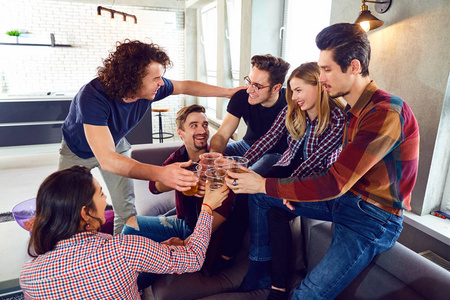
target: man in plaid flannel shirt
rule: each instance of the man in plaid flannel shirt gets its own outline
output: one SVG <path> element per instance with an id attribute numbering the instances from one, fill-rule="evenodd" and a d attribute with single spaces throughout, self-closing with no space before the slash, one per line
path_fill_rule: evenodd
<path id="1" fill-rule="evenodd" d="M 251 243 L 250 252 L 252 263 L 247 276 L 251 282 L 259 282 L 261 278 L 267 278 L 268 271 L 257 266 L 271 258 L 268 237 L 267 211 L 272 207 L 290 209 L 293 213 L 310 218 L 334 222 L 333 240 L 325 256 L 294 291 L 292 299 L 334 299 L 370 263 L 374 256 L 391 248 L 402 230 L 403 209 L 410 209 L 411 193 L 416 180 L 419 148 L 419 128 L 412 111 L 404 101 L 379 89 L 369 77 L 370 44 L 367 35 L 358 24 L 339 23 L 328 27 L 321 31 L 316 38 L 316 44 L 321 51 L 318 63 L 321 69 L 320 81 L 331 97 L 343 97 L 348 104 L 346 108 L 346 124 L 344 129 L 343 150 L 334 164 L 325 172 L 310 177 L 264 178 L 250 171 L 246 173 L 230 173 L 231 178 L 237 178 L 237 186 L 233 186 L 233 179 L 227 179 L 228 186 L 235 188 L 234 192 L 255 194 L 254 201 L 249 202 Z"/>

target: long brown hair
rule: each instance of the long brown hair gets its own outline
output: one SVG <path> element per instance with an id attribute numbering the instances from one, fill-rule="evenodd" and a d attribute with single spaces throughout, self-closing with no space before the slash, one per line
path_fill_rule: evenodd
<path id="1" fill-rule="evenodd" d="M 81 219 L 81 210 L 84 205 L 87 212 L 96 210 L 93 198 L 95 192 L 95 188 L 92 175 L 87 167 L 73 166 L 73 167 L 55 172 L 48 176 L 40 186 L 36 199 L 36 213 L 31 236 L 28 247 L 28 254 L 33 257 L 44 254 L 49 251 L 53 250 L 57 243 L 62 240 L 70 238 L 79 231 Z M 91 217 L 98 221 L 102 226 L 102 219 Z"/>
<path id="2" fill-rule="evenodd" d="M 317 87 L 317 94 L 316 107 L 318 114 L 318 125 L 314 134 L 319 135 L 325 131 L 330 121 L 330 110 L 335 107 L 344 108 L 344 104 L 338 99 L 334 99 L 329 97 L 327 92 L 323 91 L 321 83 L 319 82 L 320 72 L 320 68 L 316 62 L 309 62 L 301 65 L 293 70 L 287 82 L 286 99 L 287 99 L 288 109 L 286 119 L 286 126 L 293 139 L 298 140 L 304 135 L 306 128 L 306 111 L 301 110 L 296 101 L 292 100 L 292 95 L 293 93 L 290 87 L 290 81 L 294 78 L 298 78 L 304 80 L 306 83 Z"/>

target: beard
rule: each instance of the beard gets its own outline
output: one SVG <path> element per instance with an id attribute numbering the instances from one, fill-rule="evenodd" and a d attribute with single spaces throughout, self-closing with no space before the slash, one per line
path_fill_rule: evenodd
<path id="1" fill-rule="evenodd" d="M 195 136 L 193 136 L 193 143 L 194 147 L 198 150 L 202 150 L 206 148 L 207 146 L 207 144 L 208 136 L 204 136 L 205 139 L 201 141 L 197 141 L 195 138 Z"/>

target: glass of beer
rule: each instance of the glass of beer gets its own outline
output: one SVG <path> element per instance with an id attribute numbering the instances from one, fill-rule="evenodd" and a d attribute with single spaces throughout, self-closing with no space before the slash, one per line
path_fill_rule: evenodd
<path id="1" fill-rule="evenodd" d="M 213 167 L 214 165 L 214 161 L 219 158 L 221 158 L 224 156 L 220 153 L 216 152 L 208 152 L 210 153 L 205 153 L 200 155 L 200 163 L 206 165 L 210 167 Z"/>
<path id="2" fill-rule="evenodd" d="M 244 157 L 240 156 L 227 156 L 223 158 L 225 158 L 231 161 L 232 162 L 231 166 L 229 170 L 236 173 L 243 173 L 246 171 L 244 170 L 239 168 L 239 166 L 248 167 L 248 159 Z M 234 190 L 238 189 L 233 187 L 232 189 Z M 229 178 L 233 178 L 231 177 L 228 175 Z"/>
<path id="3" fill-rule="evenodd" d="M 184 167 L 182 168 L 184 168 L 195 173 L 193 174 L 197 176 L 197 183 L 195 186 L 191 186 L 189 190 L 181 192 L 185 195 L 188 196 L 193 196 L 197 193 L 199 182 L 200 172 L 201 168 L 200 164 L 194 162 L 189 165 L 190 166 Z"/>
<path id="4" fill-rule="evenodd" d="M 212 190 L 212 191 L 221 187 L 224 185 L 224 179 L 226 175 L 226 170 L 222 168 L 218 168 L 212 167 L 207 169 L 205 173 L 206 177 L 210 184 L 210 190 Z"/>
<path id="5" fill-rule="evenodd" d="M 238 167 L 240 166 L 248 168 L 248 159 L 244 157 L 240 156 L 227 156 L 223 158 L 225 158 L 232 162 L 231 163 L 230 171 L 237 173 L 243 173 L 246 172 Z"/>
<path id="6" fill-rule="evenodd" d="M 229 169 L 232 167 L 233 161 L 225 157 L 220 157 L 222 158 L 217 158 L 214 162 L 214 167 L 216 168 L 220 168 L 228 170 Z"/>

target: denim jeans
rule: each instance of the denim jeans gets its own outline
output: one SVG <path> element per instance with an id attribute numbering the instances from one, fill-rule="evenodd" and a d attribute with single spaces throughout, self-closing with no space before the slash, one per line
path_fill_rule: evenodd
<path id="1" fill-rule="evenodd" d="M 397 216 L 380 209 L 373 205 L 366 202 L 351 192 L 347 193 L 333 200 L 314 202 L 291 202 L 296 209 L 292 213 L 309 218 L 334 222 L 334 231 L 331 244 L 325 256 L 314 269 L 309 272 L 299 287 L 294 290 L 292 299 L 333 299 L 358 276 L 361 271 L 371 262 L 374 256 L 387 250 L 394 245 L 402 229 L 403 216 Z M 254 194 L 249 197 L 250 225 L 250 243 L 249 256 L 252 261 L 266 261 L 271 259 L 271 252 L 269 240 L 267 214 L 270 207 L 278 207 L 288 210 L 283 204 L 281 199 L 270 197 L 264 194 Z"/>
<path id="2" fill-rule="evenodd" d="M 171 217 L 159 216 L 136 216 L 137 221 L 139 229 L 136 229 L 130 226 L 125 225 L 122 232 L 123 234 L 127 234 L 143 236 L 153 240 L 157 242 L 161 242 L 169 239 L 173 237 L 177 237 L 183 240 L 192 234 L 192 231 L 185 225 L 185 220 Z"/>
<path id="3" fill-rule="evenodd" d="M 240 249 L 243 239 L 248 227 L 248 194 L 236 194 L 234 201 L 233 211 L 231 212 L 225 225 L 225 233 L 223 239 L 222 254 L 228 257 L 234 257 Z M 277 162 L 281 155 L 277 153 L 269 153 L 271 154 L 266 154 L 249 168 L 250 169 L 261 175 L 266 172 Z M 236 156 L 243 156 L 250 147 L 244 140 L 227 144 L 225 151 L 225 155 Z"/>
<path id="4" fill-rule="evenodd" d="M 249 168 L 250 169 L 261 175 L 271 168 L 278 160 L 282 155 L 278 153 L 268 153 L 264 155 Z M 251 147 L 243 140 L 231 143 L 228 143 L 224 152 L 226 155 L 233 156 L 243 156 Z"/>

